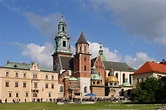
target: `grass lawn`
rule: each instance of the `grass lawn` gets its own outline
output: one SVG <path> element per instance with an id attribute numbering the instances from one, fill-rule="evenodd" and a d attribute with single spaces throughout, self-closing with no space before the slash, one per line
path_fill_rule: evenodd
<path id="1" fill-rule="evenodd" d="M 12 103 L 4 104 L 0 104 L 0 110 L 154 110 L 154 109 L 159 107 L 166 106 L 166 104 L 131 104 L 119 103 L 103 102 L 98 102 L 94 104 L 70 104 L 58 105 L 54 103 L 44 102 L 40 103 L 42 102 L 31 102 L 29 103 Z"/>

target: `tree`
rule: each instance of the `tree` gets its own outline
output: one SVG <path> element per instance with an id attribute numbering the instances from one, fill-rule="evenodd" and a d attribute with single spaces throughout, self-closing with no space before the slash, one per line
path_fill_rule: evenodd
<path id="1" fill-rule="evenodd" d="M 149 78 L 148 78 L 143 82 L 137 84 L 136 87 L 132 92 L 131 97 L 132 101 L 140 103 L 147 103 L 158 102 L 160 98 L 161 99 L 163 96 L 164 95 L 165 95 L 166 91 L 164 94 L 165 89 L 164 87 L 166 86 L 163 84 L 163 81 L 156 79 L 158 78 L 151 77 Z M 163 91 L 163 94 L 160 94 L 161 91 Z M 164 100 L 163 98 L 162 100 Z"/>

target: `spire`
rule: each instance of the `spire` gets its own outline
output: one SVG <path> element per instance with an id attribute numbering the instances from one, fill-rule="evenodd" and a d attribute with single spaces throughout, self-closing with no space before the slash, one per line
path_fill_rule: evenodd
<path id="1" fill-rule="evenodd" d="M 83 32 L 81 32 L 81 34 L 77 42 L 75 43 L 78 44 L 82 44 L 80 43 L 88 44 L 88 43 L 85 38 Z"/>
<path id="2" fill-rule="evenodd" d="M 103 50 L 101 42 L 100 45 L 99 54 L 102 61 L 106 61 L 106 58 L 103 54 Z"/>

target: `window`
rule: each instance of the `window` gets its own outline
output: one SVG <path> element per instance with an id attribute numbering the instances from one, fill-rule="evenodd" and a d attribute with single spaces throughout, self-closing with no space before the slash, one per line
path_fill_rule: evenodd
<path id="1" fill-rule="evenodd" d="M 129 74 L 129 82 L 131 85 L 131 74 Z"/>
<path id="2" fill-rule="evenodd" d="M 82 47 L 80 45 L 80 51 L 82 51 Z"/>
<path id="3" fill-rule="evenodd" d="M 115 87 L 117 84 L 118 83 L 114 83 Z"/>
<path id="4" fill-rule="evenodd" d="M 84 52 L 86 52 L 86 46 L 84 46 Z"/>
<path id="5" fill-rule="evenodd" d="M 66 41 L 63 41 L 63 47 L 66 47 Z"/>
<path id="6" fill-rule="evenodd" d="M 51 89 L 54 89 L 54 84 L 51 84 Z"/>
<path id="7" fill-rule="evenodd" d="M 37 93 L 35 91 L 33 94 L 33 97 L 37 97 Z"/>
<path id="8" fill-rule="evenodd" d="M 54 80 L 54 76 L 52 76 L 51 79 Z"/>
<path id="9" fill-rule="evenodd" d="M 16 97 L 19 97 L 19 93 L 16 93 Z"/>
<path id="10" fill-rule="evenodd" d="M 87 87 L 85 85 L 84 89 L 84 93 L 87 93 Z"/>
<path id="11" fill-rule="evenodd" d="M 46 75 L 46 79 L 48 79 L 48 75 Z"/>
<path id="12" fill-rule="evenodd" d="M 84 57 L 84 61 L 86 61 L 86 57 Z"/>
<path id="13" fill-rule="evenodd" d="M 37 78 L 37 74 L 33 74 L 33 78 Z"/>
<path id="14" fill-rule="evenodd" d="M 111 86 L 114 84 L 110 83 Z"/>
<path id="15" fill-rule="evenodd" d="M 125 74 L 123 72 L 123 84 L 125 81 Z"/>
<path id="16" fill-rule="evenodd" d="M 45 88 L 48 88 L 48 84 L 45 84 Z"/>
<path id="17" fill-rule="evenodd" d="M 26 82 L 23 82 L 23 87 L 26 87 Z"/>
<path id="18" fill-rule="evenodd" d="M 18 77 L 18 73 L 15 73 L 15 77 Z"/>
<path id="19" fill-rule="evenodd" d="M 95 81 L 93 81 L 93 84 L 95 84 Z"/>
<path id="20" fill-rule="evenodd" d="M 24 72 L 23 77 L 26 78 L 26 73 L 25 74 Z"/>
<path id="21" fill-rule="evenodd" d="M 18 82 L 15 82 L 15 87 L 18 87 Z"/>
<path id="22" fill-rule="evenodd" d="M 97 81 L 97 84 L 100 84 L 100 81 Z"/>
<path id="23" fill-rule="evenodd" d="M 137 79 L 137 83 L 139 83 L 139 79 Z"/>
<path id="24" fill-rule="evenodd" d="M 28 97 L 28 92 L 26 92 L 25 95 L 25 97 Z"/>
<path id="25" fill-rule="evenodd" d="M 34 83 L 34 88 L 37 88 L 37 82 Z"/>
<path id="26" fill-rule="evenodd" d="M 64 25 L 62 28 L 62 31 L 65 31 Z"/>
<path id="27" fill-rule="evenodd" d="M 63 92 L 63 86 L 60 86 L 60 92 Z"/>
<path id="28" fill-rule="evenodd" d="M 48 97 L 51 97 L 51 93 L 48 93 Z"/>
<path id="29" fill-rule="evenodd" d="M 84 71 L 86 71 L 86 66 L 84 66 Z"/>
<path id="30" fill-rule="evenodd" d="M 9 87 L 9 82 L 5 82 L 5 87 Z"/>
<path id="31" fill-rule="evenodd" d="M 143 83 L 143 79 L 142 77 L 142 81 Z"/>
<path id="32" fill-rule="evenodd" d="M 115 74 L 115 75 L 117 78 L 118 80 L 118 73 Z"/>
<path id="33" fill-rule="evenodd" d="M 12 93 L 10 91 L 8 95 L 10 97 L 12 97 Z"/>
<path id="34" fill-rule="evenodd" d="M 6 72 L 6 76 L 9 76 L 9 72 Z"/>

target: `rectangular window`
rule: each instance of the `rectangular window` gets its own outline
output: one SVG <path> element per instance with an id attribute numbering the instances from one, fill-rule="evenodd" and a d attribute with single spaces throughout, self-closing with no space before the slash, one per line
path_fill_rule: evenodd
<path id="1" fill-rule="evenodd" d="M 63 47 L 66 47 L 66 41 L 63 41 Z"/>
<path id="2" fill-rule="evenodd" d="M 34 88 L 37 88 L 37 82 L 34 83 Z"/>
<path id="3" fill-rule="evenodd" d="M 9 72 L 6 72 L 6 76 L 9 76 Z"/>
<path id="4" fill-rule="evenodd" d="M 54 80 L 54 76 L 52 76 L 52 80 Z"/>
<path id="5" fill-rule="evenodd" d="M 18 77 L 18 73 L 15 73 L 15 77 Z"/>
<path id="6" fill-rule="evenodd" d="M 25 95 L 25 97 L 28 97 L 28 92 L 26 92 Z"/>
<path id="7" fill-rule="evenodd" d="M 9 87 L 9 82 L 5 82 L 5 87 Z"/>
<path id="8" fill-rule="evenodd" d="M 46 79 L 48 79 L 48 75 L 46 75 Z"/>
<path id="9" fill-rule="evenodd" d="M 48 84 L 45 84 L 45 88 L 48 88 Z"/>
<path id="10" fill-rule="evenodd" d="M 51 93 L 48 93 L 48 97 L 51 97 Z"/>
<path id="11" fill-rule="evenodd" d="M 15 87 L 18 87 L 18 82 L 15 82 Z"/>
<path id="12" fill-rule="evenodd" d="M 51 89 L 54 89 L 54 84 L 51 84 Z"/>
<path id="13" fill-rule="evenodd" d="M 26 82 L 23 82 L 23 87 L 26 87 Z"/>
<path id="14" fill-rule="evenodd" d="M 33 97 L 37 97 L 37 93 L 35 91 L 33 94 Z"/>
<path id="15" fill-rule="evenodd" d="M 10 97 L 12 97 L 12 93 L 10 91 L 8 95 Z"/>
<path id="16" fill-rule="evenodd" d="M 23 77 L 26 78 L 26 73 L 25 74 L 24 72 Z"/>
<path id="17" fill-rule="evenodd" d="M 16 97 L 19 97 L 19 93 L 16 93 Z"/>
<path id="18" fill-rule="evenodd" d="M 37 78 L 37 74 L 33 74 L 33 78 Z"/>

